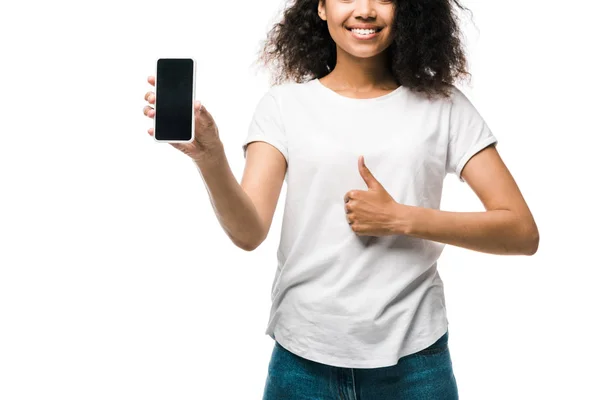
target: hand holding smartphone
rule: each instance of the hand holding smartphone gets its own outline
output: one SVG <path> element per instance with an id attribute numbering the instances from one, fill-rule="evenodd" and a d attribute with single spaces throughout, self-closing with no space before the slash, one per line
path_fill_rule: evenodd
<path id="1" fill-rule="evenodd" d="M 156 76 L 148 76 L 148 82 L 156 88 L 156 93 L 150 91 L 146 93 L 145 99 L 149 104 L 144 107 L 144 114 L 154 120 L 154 127 L 149 129 L 148 133 L 154 137 L 157 142 L 169 143 L 196 161 L 220 143 L 217 126 L 211 115 L 199 101 L 195 101 L 195 61 L 190 58 L 159 58 L 156 63 Z M 150 105 L 155 104 L 155 109 Z"/>

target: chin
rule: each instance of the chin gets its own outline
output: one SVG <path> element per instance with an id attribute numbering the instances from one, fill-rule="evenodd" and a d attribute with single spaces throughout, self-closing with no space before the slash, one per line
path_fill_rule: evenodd
<path id="1" fill-rule="evenodd" d="M 371 58 L 377 56 L 383 52 L 383 50 L 379 51 L 351 51 L 347 53 L 356 58 L 361 58 L 366 59 Z"/>

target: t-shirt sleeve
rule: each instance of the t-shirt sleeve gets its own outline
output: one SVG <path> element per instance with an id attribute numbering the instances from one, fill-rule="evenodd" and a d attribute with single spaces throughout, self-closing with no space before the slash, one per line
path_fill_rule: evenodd
<path id="1" fill-rule="evenodd" d="M 262 141 L 270 144 L 279 150 L 288 162 L 287 140 L 281 115 L 279 103 L 273 88 L 272 88 L 261 97 L 256 107 L 251 121 L 248 130 L 246 138 L 242 146 L 244 157 L 246 159 L 247 145 L 254 141 Z"/>
<path id="2" fill-rule="evenodd" d="M 452 98 L 449 122 L 449 132 L 446 167 L 446 172 L 455 174 L 461 182 L 465 182 L 461 175 L 464 167 L 471 157 L 488 146 L 497 144 L 497 139 L 493 134 L 485 121 L 471 102 L 462 91 L 455 87 Z"/>

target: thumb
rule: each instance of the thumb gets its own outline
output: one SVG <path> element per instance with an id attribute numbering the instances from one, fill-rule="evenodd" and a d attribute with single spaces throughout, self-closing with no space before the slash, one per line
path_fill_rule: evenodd
<path id="1" fill-rule="evenodd" d="M 210 126 L 214 124 L 214 120 L 212 116 L 205 107 L 200 101 L 196 100 L 194 103 L 194 108 L 195 120 L 198 128 Z"/>
<path id="2" fill-rule="evenodd" d="M 200 101 L 196 100 L 195 102 L 194 100 L 194 112 L 197 116 L 198 115 L 201 113 L 206 111 L 206 109 Z"/>
<path id="3" fill-rule="evenodd" d="M 381 188 L 381 185 L 371 172 L 367 167 L 364 160 L 364 156 L 361 155 L 359 158 L 359 171 L 368 188 L 371 189 Z"/>

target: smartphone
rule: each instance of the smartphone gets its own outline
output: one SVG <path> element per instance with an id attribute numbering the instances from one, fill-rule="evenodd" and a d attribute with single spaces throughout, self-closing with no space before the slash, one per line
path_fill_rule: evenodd
<path id="1" fill-rule="evenodd" d="M 156 62 L 155 98 L 154 141 L 172 143 L 192 142 L 194 138 L 194 113 L 193 106 L 195 95 L 195 77 L 196 63 L 193 58 L 159 58 Z"/>

